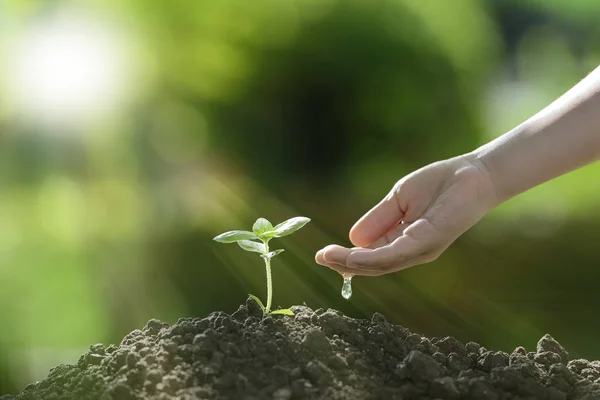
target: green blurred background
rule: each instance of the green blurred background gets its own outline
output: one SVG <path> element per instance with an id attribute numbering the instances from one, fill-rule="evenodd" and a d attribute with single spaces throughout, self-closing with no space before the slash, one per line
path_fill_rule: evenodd
<path id="1" fill-rule="evenodd" d="M 354 278 L 354 295 L 349 302 L 340 297 L 341 276 L 314 263 L 314 252 L 330 243 L 348 244 L 348 228 L 404 175 L 428 163 L 467 152 L 512 128 L 559 96 L 597 66 L 600 60 L 600 2 L 593 0 L 427 0 L 168 0 L 101 0 L 79 1 L 0 0 L 0 393 L 15 392 L 34 380 L 43 379 L 52 365 L 75 362 L 91 343 L 118 343 L 124 335 L 155 317 L 172 323 L 182 316 L 205 316 L 216 309 L 231 313 L 252 293 L 265 297 L 264 268 L 259 257 L 210 239 L 229 229 L 248 229 L 256 218 L 265 217 L 275 223 L 299 214 L 313 219 L 303 230 L 273 245 L 287 249 L 274 263 L 274 304 L 285 307 L 305 302 L 313 308 L 337 308 L 354 317 L 368 317 L 377 310 L 390 320 L 427 335 L 449 335 L 508 351 L 521 344 L 532 350 L 542 333 L 551 332 L 575 357 L 600 358 L 598 307 L 600 202 L 600 164 L 595 164 L 537 188 L 502 205 L 462 237 L 437 262 L 378 278 Z"/>

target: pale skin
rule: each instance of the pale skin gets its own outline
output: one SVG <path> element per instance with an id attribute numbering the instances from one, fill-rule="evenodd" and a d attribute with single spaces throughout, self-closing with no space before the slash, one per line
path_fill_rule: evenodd
<path id="1" fill-rule="evenodd" d="M 350 231 L 350 240 L 355 247 L 349 248 L 330 244 L 316 253 L 316 262 L 344 274 L 376 276 L 394 272 L 416 265 L 434 261 L 462 234 L 475 224 L 490 210 L 507 200 L 531 188 L 600 159 L 600 66 L 557 100 L 519 126 L 470 153 L 428 165 L 400 179 L 384 199 L 357 221 Z"/>

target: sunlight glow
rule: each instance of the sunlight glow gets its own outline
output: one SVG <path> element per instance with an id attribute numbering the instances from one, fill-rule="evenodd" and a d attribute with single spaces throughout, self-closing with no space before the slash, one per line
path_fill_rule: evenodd
<path id="1" fill-rule="evenodd" d="M 71 16 L 42 22 L 25 34 L 15 47 L 8 75 L 8 85 L 12 99 L 16 108 L 27 116 L 46 121 L 70 121 L 97 116 L 112 107 L 122 96 L 124 62 L 118 41 L 110 30 L 92 21 Z"/>

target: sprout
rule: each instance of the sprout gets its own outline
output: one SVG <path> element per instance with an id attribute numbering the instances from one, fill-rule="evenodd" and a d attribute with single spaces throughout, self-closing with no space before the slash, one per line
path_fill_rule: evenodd
<path id="1" fill-rule="evenodd" d="M 215 237 L 214 240 L 223 243 L 232 243 L 236 242 L 241 248 L 247 251 L 259 253 L 265 262 L 267 282 L 267 303 L 265 307 L 261 300 L 256 296 L 250 295 L 259 305 L 263 311 L 263 315 L 274 314 L 295 315 L 292 311 L 288 309 L 271 310 L 272 294 L 271 259 L 284 251 L 283 249 L 269 251 L 269 241 L 274 238 L 280 238 L 291 234 L 298 230 L 308 223 L 311 219 L 304 217 L 294 217 L 279 224 L 274 227 L 267 219 L 259 218 L 253 225 L 252 232 L 239 230 L 226 232 Z"/>

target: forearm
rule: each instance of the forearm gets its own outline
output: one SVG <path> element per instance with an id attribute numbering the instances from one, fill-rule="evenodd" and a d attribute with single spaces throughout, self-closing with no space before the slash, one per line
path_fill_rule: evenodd
<path id="1" fill-rule="evenodd" d="M 497 199 L 499 203 L 542 183 L 580 167 L 600 159 L 600 68 L 599 67 L 581 82 L 549 106 L 524 123 L 504 135 L 472 152 L 471 156 L 476 160 L 481 162 L 489 174 L 495 189 Z"/>

